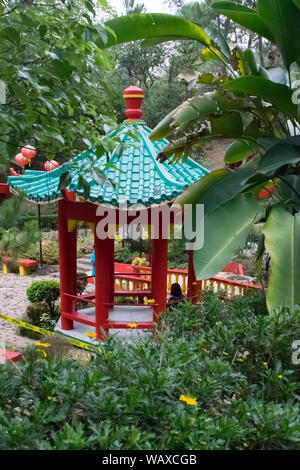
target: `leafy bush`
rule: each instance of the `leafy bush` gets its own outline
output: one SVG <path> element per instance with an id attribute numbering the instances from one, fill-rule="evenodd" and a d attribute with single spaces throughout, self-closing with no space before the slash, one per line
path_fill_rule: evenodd
<path id="1" fill-rule="evenodd" d="M 88 234 L 85 236 L 78 236 L 77 243 L 77 256 L 79 257 L 83 256 L 87 254 L 91 254 L 93 252 L 94 242 L 94 235 L 92 234 Z"/>
<path id="2" fill-rule="evenodd" d="M 31 339 L 40 339 L 42 335 L 39 333 L 24 327 L 19 326 L 17 330 L 17 334 L 21 335 L 19 336 L 27 337 Z M 27 323 L 31 324 L 35 326 L 40 326 L 40 324 L 39 320 L 32 321 L 27 314 L 27 310 L 21 317 L 21 320 Z M 43 312 L 42 308 L 39 312 L 39 317 Z"/>
<path id="3" fill-rule="evenodd" d="M 185 249 L 185 240 L 181 239 L 177 239 L 171 238 L 168 243 L 168 257 L 169 263 L 168 265 L 170 269 L 187 269 L 188 265 L 188 256 Z"/>
<path id="4" fill-rule="evenodd" d="M 57 229 L 58 219 L 58 215 L 56 210 L 55 213 L 41 214 L 41 229 L 44 230 L 55 230 Z M 35 220 L 35 222 L 37 218 L 37 214 L 33 213 L 29 213 L 22 215 L 18 221 L 18 227 L 21 228 L 23 227 L 24 223 Z"/>
<path id="5" fill-rule="evenodd" d="M 132 261 L 132 263 L 131 261 L 132 266 L 149 266 L 150 264 L 148 260 L 147 262 L 147 259 L 143 257 L 135 257 Z"/>
<path id="6" fill-rule="evenodd" d="M 41 302 L 45 301 L 46 303 L 51 304 L 57 300 L 60 294 L 60 287 L 59 282 L 52 280 L 47 280 L 43 281 L 36 281 L 32 282 L 31 286 L 27 288 L 26 294 L 29 301 L 33 303 L 36 302 Z"/>
<path id="7" fill-rule="evenodd" d="M 132 304 L 134 302 L 134 298 L 129 296 L 115 296 L 114 298 L 114 302 L 120 304 Z"/>
<path id="8" fill-rule="evenodd" d="M 41 236 L 40 232 L 38 228 L 37 221 L 31 221 L 25 223 L 23 229 L 21 230 L 14 226 L 2 232 L 0 242 L 0 254 L 3 255 L 12 257 L 14 259 L 22 257 L 22 252 L 31 249 L 40 240 Z"/>
<path id="9" fill-rule="evenodd" d="M 130 264 L 133 258 L 139 255 L 137 254 L 139 253 L 135 252 L 131 253 L 131 252 L 128 248 L 124 247 L 121 246 L 123 245 L 117 244 L 115 247 L 115 253 L 114 257 L 115 261 L 121 263 Z"/>
<path id="10" fill-rule="evenodd" d="M 54 264 L 58 264 L 59 258 L 59 253 L 58 242 L 54 240 L 43 240 L 42 243 L 42 248 L 43 262 L 50 265 Z M 26 250 L 22 251 L 21 256 L 22 258 L 26 258 L 36 260 L 40 260 L 40 248 L 39 243 L 35 243 L 26 248 Z"/>
<path id="11" fill-rule="evenodd" d="M 51 331 L 53 330 L 60 315 L 60 307 L 55 303 L 60 294 L 59 283 L 56 281 L 47 280 L 49 281 L 34 281 L 26 292 L 28 300 L 32 302 L 27 308 L 22 317 L 23 320 L 31 324 Z M 25 328 L 21 327 L 17 330 L 20 335 L 36 339 L 40 338 L 41 334 Z"/>
<path id="12" fill-rule="evenodd" d="M 25 353 L 25 362 L 16 368 L 8 364 L 0 366 L 0 449 L 96 449 L 100 450 L 161 449 L 173 450 L 184 449 L 228 449 L 235 450 L 258 449 L 300 449 L 299 367 L 291 363 L 291 342 L 300 336 L 300 310 L 291 311 L 283 310 L 269 317 L 257 300 L 257 293 L 230 301 L 222 301 L 210 291 L 203 293 L 203 304 L 194 306 L 186 302 L 161 316 L 156 335 L 140 341 L 122 342 L 111 338 L 101 345 L 101 352 L 77 360 L 66 358 L 67 350 L 49 353 L 53 343 L 61 338 L 48 339 L 47 357 L 35 353 L 33 347 Z M 254 305 L 259 305 L 259 311 L 252 310 Z M 186 398 L 193 398 L 189 405 Z"/>
<path id="13" fill-rule="evenodd" d="M 60 315 L 60 308 L 58 304 L 51 304 L 51 310 L 48 302 L 43 301 L 30 304 L 27 308 L 25 312 L 22 316 L 22 320 L 32 325 L 49 330 L 49 331 L 53 331 L 58 320 Z M 41 339 L 41 334 L 32 330 L 22 327 L 18 327 L 18 333 L 22 336 L 28 337 L 34 339 Z"/>
<path id="14" fill-rule="evenodd" d="M 39 301 L 41 302 L 36 302 L 29 305 L 26 310 L 26 316 L 28 320 L 28 322 L 36 326 L 40 326 L 41 316 L 41 315 L 45 313 L 49 313 L 49 309 L 48 304 L 44 301 Z"/>
<path id="15" fill-rule="evenodd" d="M 77 272 L 77 293 L 81 295 L 84 291 L 86 287 L 88 282 L 87 281 L 86 273 L 84 272 Z"/>

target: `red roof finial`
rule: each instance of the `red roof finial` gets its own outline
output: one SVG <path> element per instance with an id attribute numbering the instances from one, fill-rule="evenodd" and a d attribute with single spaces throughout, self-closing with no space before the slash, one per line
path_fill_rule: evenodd
<path id="1" fill-rule="evenodd" d="M 140 120 L 141 117 L 143 113 L 144 112 L 140 109 L 143 101 L 144 95 L 144 93 L 142 89 L 138 87 L 134 86 L 130 86 L 124 91 L 124 95 L 123 95 L 125 99 L 127 109 L 125 112 L 126 115 L 129 120 Z"/>

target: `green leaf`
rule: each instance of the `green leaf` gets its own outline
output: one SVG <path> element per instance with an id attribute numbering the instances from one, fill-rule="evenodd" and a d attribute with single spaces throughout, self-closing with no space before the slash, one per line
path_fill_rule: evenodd
<path id="1" fill-rule="evenodd" d="M 220 33 L 218 29 L 211 24 L 205 28 L 205 30 L 208 34 L 212 42 L 219 50 L 228 61 L 230 59 L 231 51 L 229 46 L 224 36 Z"/>
<path id="2" fill-rule="evenodd" d="M 162 43 L 179 40 L 187 39 L 189 38 L 184 38 L 180 36 L 163 36 L 161 37 L 151 38 L 143 40 L 141 44 L 142 47 L 153 47 Z"/>
<path id="3" fill-rule="evenodd" d="M 239 113 L 235 112 L 228 112 L 210 120 L 211 124 L 211 133 L 214 135 L 219 135 L 225 138 L 238 137 L 242 136 L 243 130 L 243 124 L 242 119 Z"/>
<path id="4" fill-rule="evenodd" d="M 107 47 L 118 44 L 137 40 L 141 39 L 163 37 L 169 38 L 175 34 L 177 38 L 198 40 L 203 45 L 210 46 L 210 39 L 204 30 L 194 23 L 188 21 L 181 17 L 167 14 L 154 13 L 152 14 L 132 15 L 120 17 L 108 21 L 104 24 L 108 28 L 108 40 Z M 114 32 L 115 36 L 109 31 L 111 30 Z"/>
<path id="5" fill-rule="evenodd" d="M 248 74 L 247 65 L 248 65 L 245 59 L 244 54 L 241 48 L 237 46 L 234 50 L 234 52 L 236 56 L 237 64 L 237 68 L 235 68 L 239 71 L 241 76 Z"/>
<path id="6" fill-rule="evenodd" d="M 104 166 L 104 167 L 111 168 L 119 172 L 124 174 L 125 172 L 121 169 L 119 168 L 115 165 L 111 163 L 106 163 Z"/>
<path id="7" fill-rule="evenodd" d="M 296 210 L 299 211 L 300 207 L 300 175 L 291 174 L 289 175 L 285 175 L 280 178 L 280 192 L 281 196 L 288 206 L 290 206 L 292 210 Z"/>
<path id="8" fill-rule="evenodd" d="M 60 177 L 59 183 L 58 186 L 58 190 L 60 190 L 64 189 L 68 187 L 72 180 L 72 176 L 70 172 L 69 171 L 65 171 Z"/>
<path id="9" fill-rule="evenodd" d="M 268 286 L 267 295 L 267 305 L 270 313 L 276 309 L 284 306 L 292 308 L 300 304 L 300 213 L 293 215 L 287 211 L 283 204 L 272 208 L 272 209 L 267 221 L 262 230 L 265 236 L 265 246 L 271 257 L 271 269 Z"/>
<path id="10" fill-rule="evenodd" d="M 15 82 L 10 85 L 14 92 L 21 102 L 25 105 L 31 110 L 32 108 L 30 99 L 28 95 L 26 94 L 25 89 L 22 85 L 17 82 Z"/>
<path id="11" fill-rule="evenodd" d="M 6 27 L 0 29 L 0 39 L 2 38 L 6 39 L 15 44 L 19 44 L 20 42 L 20 36 L 18 31 L 14 28 L 10 26 L 6 26 Z"/>
<path id="12" fill-rule="evenodd" d="M 279 143 L 270 148 L 261 158 L 258 167 L 258 172 L 262 174 L 267 174 L 274 171 L 283 166 L 288 164 L 297 163 L 300 159 L 300 149 L 298 148 L 283 142 L 279 142 Z"/>
<path id="13" fill-rule="evenodd" d="M 209 213 L 244 191 L 243 181 L 255 173 L 255 170 L 249 167 L 244 167 L 234 171 L 223 169 L 212 171 L 190 186 L 179 196 L 175 199 L 174 204 L 178 204 L 182 207 L 186 204 L 204 204 L 205 215 Z"/>
<path id="14" fill-rule="evenodd" d="M 93 179 L 97 184 L 102 186 L 105 183 L 106 177 L 105 173 L 102 171 L 97 167 L 95 167 L 92 171 L 92 177 Z"/>
<path id="15" fill-rule="evenodd" d="M 298 107 L 292 103 L 292 97 L 293 91 L 285 85 L 275 83 L 262 77 L 254 76 L 244 76 L 246 77 L 241 77 L 224 84 L 225 88 L 233 92 L 245 93 L 251 96 L 255 96 L 260 98 L 267 102 L 271 103 L 278 108 L 278 110 L 287 116 L 298 119 L 297 118 Z"/>
<path id="16" fill-rule="evenodd" d="M 217 112 L 217 106 L 216 102 L 209 98 L 204 95 L 203 96 L 197 97 L 192 98 L 183 103 L 177 110 L 174 116 L 173 122 L 171 128 L 179 128 L 180 131 L 184 131 L 194 123 L 199 120 L 203 120 L 208 116 Z"/>
<path id="17" fill-rule="evenodd" d="M 300 11 L 292 0 L 258 0 L 258 17 L 263 21 L 274 38 L 274 41 L 279 48 L 285 65 L 288 68 L 290 64 L 298 59 L 300 55 L 300 36 L 299 32 L 300 16 Z"/>
<path id="18" fill-rule="evenodd" d="M 263 20 L 259 17 L 256 11 L 244 6 L 233 3 L 229 1 L 220 1 L 212 4 L 212 8 L 216 9 L 225 16 L 229 18 L 252 31 L 257 33 L 273 42 L 274 42 L 273 36 Z"/>
<path id="19" fill-rule="evenodd" d="M 219 50 L 214 47 L 210 46 L 209 48 L 206 48 L 201 51 L 201 57 L 204 63 L 212 60 L 218 60 L 223 59 L 223 55 Z"/>
<path id="20" fill-rule="evenodd" d="M 174 200 L 174 205 L 179 205 L 183 208 L 184 204 L 194 204 L 198 201 L 205 195 L 206 191 L 211 190 L 212 185 L 217 185 L 218 181 L 221 180 L 230 173 L 228 169 L 221 169 L 210 172 L 206 175 L 191 185 L 180 195 Z"/>
<path id="21" fill-rule="evenodd" d="M 84 0 L 84 4 L 85 8 L 89 11 L 94 15 L 95 15 L 95 11 L 93 2 L 90 0 Z"/>
<path id="22" fill-rule="evenodd" d="M 78 178 L 78 187 L 79 189 L 83 189 L 83 195 L 86 200 L 89 199 L 90 193 L 90 186 L 86 179 L 80 174 Z"/>
<path id="23" fill-rule="evenodd" d="M 58 130 L 53 128 L 53 127 L 48 126 L 46 127 L 45 125 L 44 131 L 46 135 L 53 138 L 57 140 L 63 144 L 65 143 L 64 139 L 60 133 L 59 134 Z"/>
<path id="24" fill-rule="evenodd" d="M 223 269 L 226 265 L 236 254 L 239 249 L 244 246 L 251 226 L 260 211 L 260 207 L 258 202 L 254 195 L 249 194 L 241 194 L 208 214 L 204 219 L 204 247 L 200 250 L 196 250 L 193 257 L 195 274 L 197 280 L 206 279 L 215 275 Z"/>
<path id="25" fill-rule="evenodd" d="M 66 60 L 58 60 L 56 59 L 52 61 L 52 67 L 56 75 L 61 78 L 66 78 L 71 76 L 73 69 L 73 68 L 70 63 Z"/>
<path id="26" fill-rule="evenodd" d="M 259 150 L 259 146 L 255 143 L 250 141 L 242 140 L 234 141 L 227 149 L 225 155 L 225 162 L 228 163 L 235 163 L 244 160 Z"/>
<path id="27" fill-rule="evenodd" d="M 248 48 L 243 53 L 243 57 L 247 64 L 249 68 L 250 74 L 254 75 L 258 75 L 258 69 L 255 56 L 253 51 L 252 50 Z"/>

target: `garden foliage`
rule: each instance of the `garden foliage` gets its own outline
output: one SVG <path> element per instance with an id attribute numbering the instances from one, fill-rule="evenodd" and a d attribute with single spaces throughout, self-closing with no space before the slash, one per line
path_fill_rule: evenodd
<path id="1" fill-rule="evenodd" d="M 204 295 L 204 304 L 197 306 L 184 304 L 163 316 L 155 336 L 139 342 L 122 342 L 112 339 L 101 345 L 102 353 L 75 360 L 68 356 L 55 360 L 31 348 L 22 364 L 14 366 L 0 364 L 0 449 L 100 449 L 104 450 L 145 449 L 300 449 L 299 367 L 291 362 L 293 340 L 300 337 L 300 311 L 284 310 L 269 317 L 262 293 L 256 292 L 248 297 L 238 298 L 231 302 L 223 302 L 211 292 Z"/>
<path id="2" fill-rule="evenodd" d="M 26 291 L 27 297 L 31 304 L 27 307 L 26 312 L 22 315 L 22 320 L 27 322 L 32 325 L 47 329 L 52 331 L 54 328 L 60 315 L 60 310 L 59 306 L 56 302 L 60 294 L 59 282 L 46 279 L 45 281 L 34 281 Z M 41 334 L 23 327 L 19 327 L 19 334 L 35 339 L 41 338 Z"/>

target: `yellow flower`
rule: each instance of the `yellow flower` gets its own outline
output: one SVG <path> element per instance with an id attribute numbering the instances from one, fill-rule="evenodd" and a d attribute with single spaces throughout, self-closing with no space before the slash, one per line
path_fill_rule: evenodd
<path id="1" fill-rule="evenodd" d="M 38 349 L 36 350 L 44 354 L 44 357 L 47 357 L 47 355 L 45 351 L 40 349 Z"/>
<path id="2" fill-rule="evenodd" d="M 90 338 L 95 338 L 97 335 L 97 333 L 87 332 L 83 333 Z"/>
<path id="3" fill-rule="evenodd" d="M 268 366 L 268 362 L 263 362 L 263 364 L 266 368 Z"/>
<path id="4" fill-rule="evenodd" d="M 147 299 L 144 301 L 144 305 L 152 304 L 155 303 L 155 299 Z"/>
<path id="5" fill-rule="evenodd" d="M 278 375 L 278 378 L 281 379 L 284 377 L 282 375 Z"/>
<path id="6" fill-rule="evenodd" d="M 47 343 L 42 343 L 38 341 L 37 343 L 36 341 L 36 346 L 49 347 L 52 345 Z"/>
<path id="7" fill-rule="evenodd" d="M 132 328 L 130 329 L 137 328 L 138 324 L 137 322 L 135 323 L 128 323 L 128 327 Z"/>
<path id="8" fill-rule="evenodd" d="M 198 405 L 197 400 L 196 398 L 187 397 L 183 395 L 181 395 L 179 399 L 180 400 L 185 402 L 189 405 L 197 406 Z"/>

